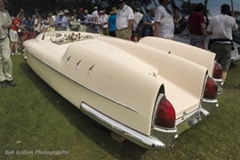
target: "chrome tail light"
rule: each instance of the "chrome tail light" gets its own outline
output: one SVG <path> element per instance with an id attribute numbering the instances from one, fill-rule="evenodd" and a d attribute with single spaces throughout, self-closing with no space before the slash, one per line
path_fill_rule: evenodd
<path id="1" fill-rule="evenodd" d="M 222 67 L 219 63 L 215 62 L 215 64 L 213 74 L 213 78 L 217 79 L 221 79 L 222 77 L 222 71 L 223 73 Z"/>
<path id="2" fill-rule="evenodd" d="M 216 99 L 217 97 L 218 88 L 216 83 L 213 78 L 212 78 L 208 76 L 206 83 L 203 97 L 209 99 Z"/>

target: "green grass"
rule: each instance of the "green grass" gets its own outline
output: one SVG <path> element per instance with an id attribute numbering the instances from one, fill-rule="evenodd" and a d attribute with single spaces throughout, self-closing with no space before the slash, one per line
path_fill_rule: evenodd
<path id="1" fill-rule="evenodd" d="M 177 140 L 173 148 L 162 150 L 146 150 L 128 141 L 118 144 L 110 138 L 110 132 L 107 130 L 101 130 L 93 126 L 89 121 L 87 117 L 53 90 L 34 73 L 24 61 L 21 56 L 12 56 L 14 67 L 14 79 L 17 84 L 16 88 L 8 87 L 4 89 L 0 87 L 0 160 L 28 160 L 32 159 L 37 160 L 58 160 L 115 160 L 119 159 L 126 160 L 236 160 L 240 159 L 240 102 L 239 98 L 240 92 L 240 88 L 237 88 L 237 84 L 240 83 L 240 62 L 235 63 L 229 72 L 227 80 L 224 87 L 224 93 L 218 97 L 220 106 L 215 113 L 186 132 L 181 135 Z M 46 151 L 68 151 L 68 155 L 41 155 L 33 153 L 37 150 Z M 30 151 L 34 154 L 16 155 L 6 155 L 6 151 L 19 151 Z"/>

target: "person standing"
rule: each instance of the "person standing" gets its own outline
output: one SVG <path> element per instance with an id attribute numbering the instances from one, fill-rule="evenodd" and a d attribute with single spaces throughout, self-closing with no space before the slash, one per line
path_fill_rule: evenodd
<path id="1" fill-rule="evenodd" d="M 109 27 L 109 35 L 113 37 L 116 37 L 116 17 L 117 11 L 116 7 L 112 7 L 109 17 L 108 21 Z"/>
<path id="2" fill-rule="evenodd" d="M 198 3 L 195 8 L 195 12 L 194 12 L 189 16 L 188 23 L 188 28 L 190 35 L 191 33 L 190 41 L 190 45 L 196 46 L 197 47 L 202 48 L 205 42 L 205 27 L 206 27 L 204 18 L 203 14 L 204 6 L 202 3 Z"/>
<path id="3" fill-rule="evenodd" d="M 38 13 L 39 15 L 38 10 L 38 9 L 36 9 L 35 8 L 34 13 L 32 16 L 32 20 L 34 24 L 35 18 L 36 20 Z"/>
<path id="4" fill-rule="evenodd" d="M 83 8 L 80 8 L 77 14 L 77 18 L 76 16 L 77 21 L 81 22 L 84 21 L 84 13 Z"/>
<path id="5" fill-rule="evenodd" d="M 101 25 L 99 21 L 99 17 L 98 8 L 96 5 L 94 8 L 94 11 L 92 13 L 92 20 L 91 18 L 92 22 L 92 25 L 91 23 L 92 28 L 92 32 L 94 33 L 98 33 L 99 34 L 100 33 L 100 29 Z"/>
<path id="6" fill-rule="evenodd" d="M 91 33 L 92 32 L 91 23 L 92 19 L 92 15 L 90 14 L 88 14 L 88 10 L 86 8 L 84 11 L 84 17 L 83 21 L 85 21 L 81 24 L 83 27 L 84 30 L 85 28 L 84 32 L 88 32 Z"/>
<path id="7" fill-rule="evenodd" d="M 174 35 L 174 30 L 175 28 L 174 23 L 174 19 L 179 19 L 178 16 L 178 11 L 176 6 L 174 0 L 159 0 L 160 4 L 157 8 L 155 12 L 155 16 L 154 31 L 156 37 L 159 37 L 169 39 L 173 39 Z M 168 4 L 171 2 L 173 10 L 173 12 L 168 8 Z"/>
<path id="8" fill-rule="evenodd" d="M 13 19 L 12 24 L 11 28 L 10 26 L 9 35 L 11 43 L 11 51 L 12 55 L 20 55 L 20 53 L 18 51 L 19 37 L 18 30 L 21 30 L 22 29 L 21 24 L 20 26 L 22 16 L 20 15 L 18 19 L 17 17 Z"/>
<path id="9" fill-rule="evenodd" d="M 60 31 L 67 31 L 68 27 L 68 20 L 66 16 L 64 15 L 63 11 L 59 11 L 59 12 L 56 18 L 54 23 L 55 25 L 55 30 Z"/>
<path id="10" fill-rule="evenodd" d="M 77 12 L 77 11 L 78 10 L 74 9 L 73 8 L 71 17 L 70 21 L 77 21 L 77 15 L 78 17 Z"/>
<path id="11" fill-rule="evenodd" d="M 142 22 L 143 20 L 143 25 L 144 25 L 142 30 L 141 37 L 151 36 L 155 35 L 153 33 L 154 17 L 155 10 L 153 8 L 147 11 L 147 12 L 143 17 Z"/>
<path id="12" fill-rule="evenodd" d="M 105 35 L 109 35 L 108 30 L 108 20 L 109 16 L 107 15 L 105 9 L 99 12 L 100 14 L 99 19 L 102 26 L 101 25 L 102 30 L 102 34 Z"/>
<path id="13" fill-rule="evenodd" d="M 36 37 L 40 34 L 42 25 L 42 21 L 41 14 L 38 14 L 34 21 L 34 37 Z"/>
<path id="14" fill-rule="evenodd" d="M 125 3 L 125 0 L 118 0 L 118 3 L 119 9 L 117 13 L 116 22 L 116 37 L 128 40 L 130 40 L 131 35 L 131 31 L 134 19 L 134 16 L 132 8 Z"/>
<path id="15" fill-rule="evenodd" d="M 27 15 L 25 20 L 24 23 L 23 23 L 26 29 L 24 33 L 24 41 L 29 39 L 34 38 L 33 29 L 33 25 L 32 21 L 31 16 Z"/>
<path id="16" fill-rule="evenodd" d="M 187 24 L 188 22 L 185 16 L 186 15 L 182 15 L 181 19 L 179 21 L 179 25 L 180 33 L 182 33 L 186 31 Z"/>
<path id="17" fill-rule="evenodd" d="M 55 31 L 54 19 L 53 16 L 52 12 L 49 12 L 48 15 L 46 22 L 47 27 L 47 31 Z"/>
<path id="18" fill-rule="evenodd" d="M 22 27 L 23 28 L 19 28 L 17 31 L 18 35 L 18 40 L 19 38 L 18 42 L 18 46 L 21 51 L 24 47 L 23 46 L 24 37 L 24 33 L 26 30 L 26 28 Z M 20 21 L 20 25 L 23 26 L 24 24 L 25 19 L 26 21 L 24 9 L 22 7 L 16 17 L 17 19 L 18 17 Z"/>
<path id="19" fill-rule="evenodd" d="M 7 87 L 7 84 L 14 87 L 15 86 L 16 86 L 15 82 L 13 81 L 12 70 L 12 63 L 10 55 L 12 55 L 9 53 L 11 53 L 8 35 L 8 30 L 12 25 L 12 21 L 8 11 L 5 8 L 5 7 L 8 2 L 7 0 L 0 0 L 0 82 L 2 87 L 5 88 Z"/>
<path id="20" fill-rule="evenodd" d="M 143 14 L 141 12 L 140 14 L 140 9 L 138 8 L 136 8 L 134 15 L 133 30 L 134 41 L 136 42 L 139 41 L 139 40 L 141 36 L 141 31 L 139 31 L 138 32 L 137 27 L 139 23 L 142 19 L 143 18 Z"/>
<path id="21" fill-rule="evenodd" d="M 230 11 L 230 6 L 227 4 L 223 4 L 221 7 L 221 14 L 216 16 L 212 17 L 210 22 L 207 28 L 207 34 L 213 36 L 212 43 L 210 46 L 210 50 L 216 54 L 215 60 L 220 64 L 222 65 L 223 72 L 222 73 L 222 85 L 223 85 L 227 77 L 227 72 L 230 66 L 231 61 L 230 60 L 231 56 L 231 52 L 233 48 L 232 38 L 232 31 L 236 31 L 238 28 L 238 26 L 235 19 L 231 16 L 232 14 Z"/>
<path id="22" fill-rule="evenodd" d="M 64 23 L 65 21 L 66 29 L 68 32 L 70 30 L 69 25 L 69 24 L 71 20 L 70 11 L 69 13 L 68 9 L 64 9 L 63 14 L 64 12 L 64 16 L 62 20 Z M 66 19 L 65 20 L 65 18 L 66 18 Z"/>

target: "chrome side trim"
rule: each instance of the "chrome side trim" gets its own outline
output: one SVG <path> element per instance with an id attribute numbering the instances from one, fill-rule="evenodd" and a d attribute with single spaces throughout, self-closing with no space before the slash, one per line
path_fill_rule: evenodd
<path id="1" fill-rule="evenodd" d="M 155 104 L 153 112 L 152 120 L 151 124 L 152 128 L 154 126 L 154 122 L 156 118 L 156 114 L 158 107 L 158 105 L 160 101 L 163 97 L 164 96 L 161 92 L 158 96 L 156 101 Z"/>
<path id="2" fill-rule="evenodd" d="M 94 109 L 90 106 L 87 104 L 83 102 L 80 106 L 79 109 L 84 113 L 91 118 L 95 120 L 104 126 L 108 128 L 114 132 L 137 144 L 145 148 L 150 149 L 159 149 L 168 147 L 167 145 L 163 143 L 163 142 L 153 135 L 148 136 L 138 132 L 124 125 L 101 113 Z M 172 135 L 172 139 L 176 139 L 173 137 L 176 137 L 176 130 L 170 131 L 172 130 L 159 129 L 161 128 L 154 127 L 153 130 L 165 136 L 166 138 L 168 135 Z"/>

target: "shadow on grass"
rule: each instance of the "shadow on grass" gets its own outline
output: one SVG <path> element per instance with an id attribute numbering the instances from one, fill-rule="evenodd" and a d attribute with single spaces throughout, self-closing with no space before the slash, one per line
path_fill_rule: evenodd
<path id="1" fill-rule="evenodd" d="M 229 68 L 231 71 L 231 69 L 235 69 L 238 65 L 236 63 L 232 62 Z"/>
<path id="2" fill-rule="evenodd" d="M 73 126 L 101 148 L 108 152 L 111 155 L 116 158 L 121 159 L 129 159 L 130 156 L 132 160 L 133 159 L 142 159 L 140 158 L 147 150 L 131 142 L 126 140 L 122 143 L 120 144 L 112 140 L 110 136 L 111 131 L 107 129 L 102 127 L 96 126 L 91 122 L 87 116 L 86 116 L 79 110 L 60 95 L 56 92 L 46 83 L 29 67 L 27 63 L 20 63 L 20 67 L 26 75 L 28 79 L 32 81 L 44 97 L 58 110 L 63 114 L 70 123 Z M 61 101 L 61 103 L 57 102 Z M 79 140 L 82 141 L 84 140 Z"/>

